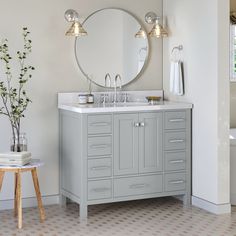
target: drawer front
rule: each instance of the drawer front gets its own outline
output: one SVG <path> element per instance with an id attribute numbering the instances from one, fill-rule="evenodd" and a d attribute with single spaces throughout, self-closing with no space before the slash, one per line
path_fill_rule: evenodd
<path id="1" fill-rule="evenodd" d="M 181 149 L 185 149 L 186 147 L 186 133 L 184 132 L 168 132 L 166 133 L 165 134 L 165 150 L 170 150 Z"/>
<path id="2" fill-rule="evenodd" d="M 112 167 L 111 158 L 102 158 L 100 159 L 92 159 L 88 160 L 88 178 L 105 177 L 110 177 L 112 172 Z"/>
<path id="3" fill-rule="evenodd" d="M 186 127 L 186 112 L 184 111 L 177 111 L 179 112 L 172 111 L 174 112 L 165 112 L 165 129 L 185 129 Z"/>
<path id="4" fill-rule="evenodd" d="M 150 176 L 143 176 L 126 178 L 114 179 L 114 197 L 119 197 L 135 195 L 148 194 L 161 192 L 163 191 L 162 180 L 162 175 L 154 175 Z"/>
<path id="5" fill-rule="evenodd" d="M 165 191 L 178 191 L 185 190 L 186 188 L 186 174 L 184 173 L 174 173 L 170 174 L 165 174 Z"/>
<path id="6" fill-rule="evenodd" d="M 89 115 L 88 118 L 88 134 L 108 134 L 112 132 L 112 116 L 110 115 Z"/>
<path id="7" fill-rule="evenodd" d="M 112 184 L 111 180 L 101 180 L 97 181 L 89 181 L 88 184 L 88 200 L 93 200 L 104 199 L 111 198 L 112 196 Z"/>
<path id="8" fill-rule="evenodd" d="M 103 137 L 89 137 L 88 140 L 88 156 L 104 156 L 111 155 L 112 153 L 112 137 L 110 136 L 105 136 Z"/>
<path id="9" fill-rule="evenodd" d="M 165 153 L 165 171 L 186 170 L 186 152 L 175 152 L 173 153 Z"/>

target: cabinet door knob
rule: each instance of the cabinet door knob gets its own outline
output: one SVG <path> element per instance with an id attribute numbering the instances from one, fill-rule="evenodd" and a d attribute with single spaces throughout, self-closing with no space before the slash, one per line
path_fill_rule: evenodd
<path id="1" fill-rule="evenodd" d="M 142 121 L 140 124 L 141 127 L 144 127 L 145 125 L 144 121 L 143 123 Z"/>
<path id="2" fill-rule="evenodd" d="M 134 127 L 139 127 L 140 125 L 140 123 L 136 122 L 134 122 Z"/>

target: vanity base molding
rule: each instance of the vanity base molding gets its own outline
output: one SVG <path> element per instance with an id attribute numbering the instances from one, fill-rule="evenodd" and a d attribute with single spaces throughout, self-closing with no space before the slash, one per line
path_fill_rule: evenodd
<path id="1" fill-rule="evenodd" d="M 80 217 L 86 219 L 89 205 L 134 200 L 170 196 L 183 196 L 184 204 L 191 204 L 191 109 L 125 112 L 115 112 L 87 114 L 63 110 L 61 108 L 60 113 L 60 184 L 61 204 L 65 204 L 67 198 L 72 200 L 80 205 Z"/>

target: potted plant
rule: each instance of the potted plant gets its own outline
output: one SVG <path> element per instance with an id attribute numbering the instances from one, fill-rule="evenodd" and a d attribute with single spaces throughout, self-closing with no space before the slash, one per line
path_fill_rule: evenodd
<path id="1" fill-rule="evenodd" d="M 31 101 L 27 95 L 25 88 L 25 86 L 28 81 L 32 76 L 31 72 L 34 70 L 34 67 L 26 63 L 27 57 L 31 52 L 32 48 L 31 44 L 32 42 L 28 37 L 30 33 L 25 26 L 22 33 L 23 37 L 24 46 L 22 51 L 17 51 L 16 58 L 19 64 L 19 72 L 17 76 L 12 74 L 11 60 L 13 59 L 10 55 L 8 44 L 8 40 L 5 39 L 0 42 L 0 60 L 1 64 L 0 71 L 0 114 L 7 116 L 10 122 L 12 131 L 12 140 L 11 151 L 15 151 L 18 152 L 22 151 L 20 143 L 21 124 L 21 120 L 24 116 L 24 112 L 25 112 L 28 105 Z"/>

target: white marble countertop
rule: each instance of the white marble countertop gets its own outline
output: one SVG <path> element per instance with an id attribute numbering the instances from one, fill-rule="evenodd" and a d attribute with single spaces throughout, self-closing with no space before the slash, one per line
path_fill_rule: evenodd
<path id="1" fill-rule="evenodd" d="M 59 104 L 58 107 L 59 109 L 80 113 L 95 113 L 116 112 L 120 112 L 141 111 L 146 111 L 165 110 L 186 109 L 190 109 L 194 106 L 190 103 L 176 102 L 165 101 L 161 101 L 154 105 L 153 105 L 146 103 L 134 103 L 136 102 L 124 104 L 126 103 L 120 103 L 115 105 L 113 104 L 91 104 L 81 105 L 77 103 L 71 103 Z"/>

